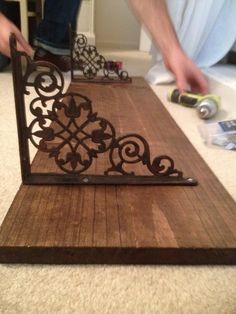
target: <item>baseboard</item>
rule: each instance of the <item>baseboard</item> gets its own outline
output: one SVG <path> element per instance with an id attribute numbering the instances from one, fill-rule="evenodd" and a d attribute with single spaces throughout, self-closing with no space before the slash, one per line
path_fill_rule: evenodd
<path id="1" fill-rule="evenodd" d="M 217 85 L 218 84 L 224 86 L 226 86 L 235 91 L 236 91 L 236 69 L 235 65 L 229 64 L 218 64 L 220 65 L 216 65 L 209 68 L 204 69 L 203 71 L 208 78 L 209 76 L 209 79 L 213 79 Z"/>
<path id="2" fill-rule="evenodd" d="M 96 40 L 96 45 L 100 47 L 107 48 L 117 49 L 132 50 L 138 50 L 139 48 L 136 42 L 128 42 L 130 43 L 124 42 L 108 42 Z"/>

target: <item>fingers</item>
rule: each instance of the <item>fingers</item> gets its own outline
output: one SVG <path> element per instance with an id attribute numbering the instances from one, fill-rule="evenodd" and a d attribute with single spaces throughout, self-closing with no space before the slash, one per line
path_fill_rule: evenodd
<path id="1" fill-rule="evenodd" d="M 184 77 L 185 76 L 179 75 L 180 76 L 176 77 L 176 81 L 178 89 L 180 93 L 184 92 L 187 88 L 187 83 Z"/>
<path id="2" fill-rule="evenodd" d="M 208 82 L 204 75 L 202 73 L 198 68 L 194 66 L 195 67 L 189 67 L 183 68 L 176 73 L 175 72 L 177 86 L 180 92 L 183 92 L 187 90 L 191 90 L 192 92 L 196 92 L 204 94 L 207 94 L 209 91 L 209 87 Z"/>
<path id="3" fill-rule="evenodd" d="M 19 31 L 17 31 L 15 35 L 16 36 L 17 44 L 17 48 L 21 51 L 25 52 L 30 56 L 32 56 L 33 52 L 33 49 L 32 48 L 27 42 Z"/>
<path id="4" fill-rule="evenodd" d="M 31 46 L 30 45 L 26 46 L 25 45 L 23 46 L 18 40 L 17 43 L 17 50 L 24 52 L 28 55 L 32 57 L 33 53 L 33 50 Z"/>
<path id="5" fill-rule="evenodd" d="M 209 87 L 208 82 L 204 75 L 199 71 L 199 73 L 195 73 L 191 78 L 190 76 L 189 82 L 189 86 L 190 84 L 191 91 L 195 92 L 199 92 L 203 94 L 207 94 L 209 91 Z"/>
<path id="6" fill-rule="evenodd" d="M 175 75 L 176 81 L 177 86 L 180 92 L 187 91 L 185 90 L 190 90 L 194 92 L 199 92 L 205 94 L 209 91 L 208 83 L 205 77 L 198 67 L 194 63 L 182 50 L 178 50 L 173 53 L 167 57 L 163 58 L 165 64 L 168 69 Z"/>
<path id="7" fill-rule="evenodd" d="M 180 93 L 181 93 L 187 90 L 188 88 L 188 81 L 186 76 L 185 75 L 184 71 L 177 69 L 178 70 L 174 73 L 175 75 L 177 87 Z"/>
<path id="8" fill-rule="evenodd" d="M 16 31 L 15 33 L 17 44 L 17 49 L 20 51 L 24 52 L 28 55 L 31 56 L 33 55 L 33 51 L 32 47 L 28 44 L 21 34 L 22 33 L 18 34 L 17 33 Z M 0 51 L 5 55 L 8 57 L 11 57 L 9 42 L 7 41 L 6 40 L 5 44 L 0 47 Z"/>
<path id="9" fill-rule="evenodd" d="M 24 52 L 30 56 L 32 56 L 33 52 L 32 48 L 31 47 L 23 37 L 21 33 L 17 27 L 0 12 L 0 52 L 9 57 L 10 57 L 9 37 L 11 33 L 14 33 L 16 37 L 17 45 L 17 49 Z"/>
<path id="10" fill-rule="evenodd" d="M 198 78 L 197 82 L 197 86 L 196 87 L 201 93 L 206 94 L 209 92 L 209 85 L 207 80 L 202 74 L 202 76 Z M 195 89 L 194 85 L 193 88 Z"/>

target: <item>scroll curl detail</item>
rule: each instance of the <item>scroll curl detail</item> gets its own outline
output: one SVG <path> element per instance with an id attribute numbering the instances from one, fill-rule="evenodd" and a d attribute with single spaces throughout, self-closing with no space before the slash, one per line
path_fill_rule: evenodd
<path id="1" fill-rule="evenodd" d="M 101 70 L 103 74 L 102 80 L 107 80 L 111 81 L 118 78 L 119 80 L 124 81 L 130 82 L 131 80 L 129 76 L 127 71 L 123 71 L 117 66 L 116 62 L 107 61 L 101 54 L 99 54 L 96 47 L 92 45 L 88 45 L 86 36 L 82 34 L 74 35 L 72 49 L 72 53 L 73 63 L 78 70 L 81 71 L 86 79 L 91 80 L 95 78 Z M 72 67 L 72 71 L 74 70 Z"/>
<path id="2" fill-rule="evenodd" d="M 104 173 L 108 174 L 111 172 L 116 172 L 125 175 L 129 174 L 131 175 L 135 175 L 134 171 L 128 172 L 125 169 L 125 164 L 132 164 L 141 162 L 142 164 L 147 166 L 148 170 L 155 176 L 174 176 L 182 178 L 183 175 L 182 172 L 174 168 L 174 162 L 169 156 L 163 155 L 153 158 L 155 159 L 151 162 L 149 145 L 143 137 L 137 134 L 130 134 L 119 138 L 115 141 L 110 151 L 109 158 L 112 166 Z"/>

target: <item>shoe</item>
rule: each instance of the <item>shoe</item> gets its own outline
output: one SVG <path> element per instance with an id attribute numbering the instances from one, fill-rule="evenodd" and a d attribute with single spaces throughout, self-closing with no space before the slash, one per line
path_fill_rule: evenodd
<path id="1" fill-rule="evenodd" d="M 10 62 L 10 59 L 9 58 L 5 56 L 0 53 L 0 72 L 1 72 L 7 67 Z"/>
<path id="2" fill-rule="evenodd" d="M 37 61 L 44 61 L 49 62 L 55 65 L 63 72 L 67 72 L 71 70 L 71 60 L 70 56 L 66 55 L 57 55 L 53 54 L 46 50 L 42 48 L 37 48 L 34 55 L 34 60 Z"/>

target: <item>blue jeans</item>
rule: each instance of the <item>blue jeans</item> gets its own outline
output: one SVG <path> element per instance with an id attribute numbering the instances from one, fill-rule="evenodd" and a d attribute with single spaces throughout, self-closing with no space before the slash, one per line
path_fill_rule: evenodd
<path id="1" fill-rule="evenodd" d="M 80 8 L 81 0 L 46 0 L 44 6 L 44 18 L 40 23 L 37 30 L 36 34 L 36 38 L 35 42 L 37 46 L 41 47 L 55 54 L 69 54 L 69 45 L 70 41 L 69 36 L 69 24 L 71 24 L 72 29 L 76 31 L 76 26 L 77 16 Z"/>

